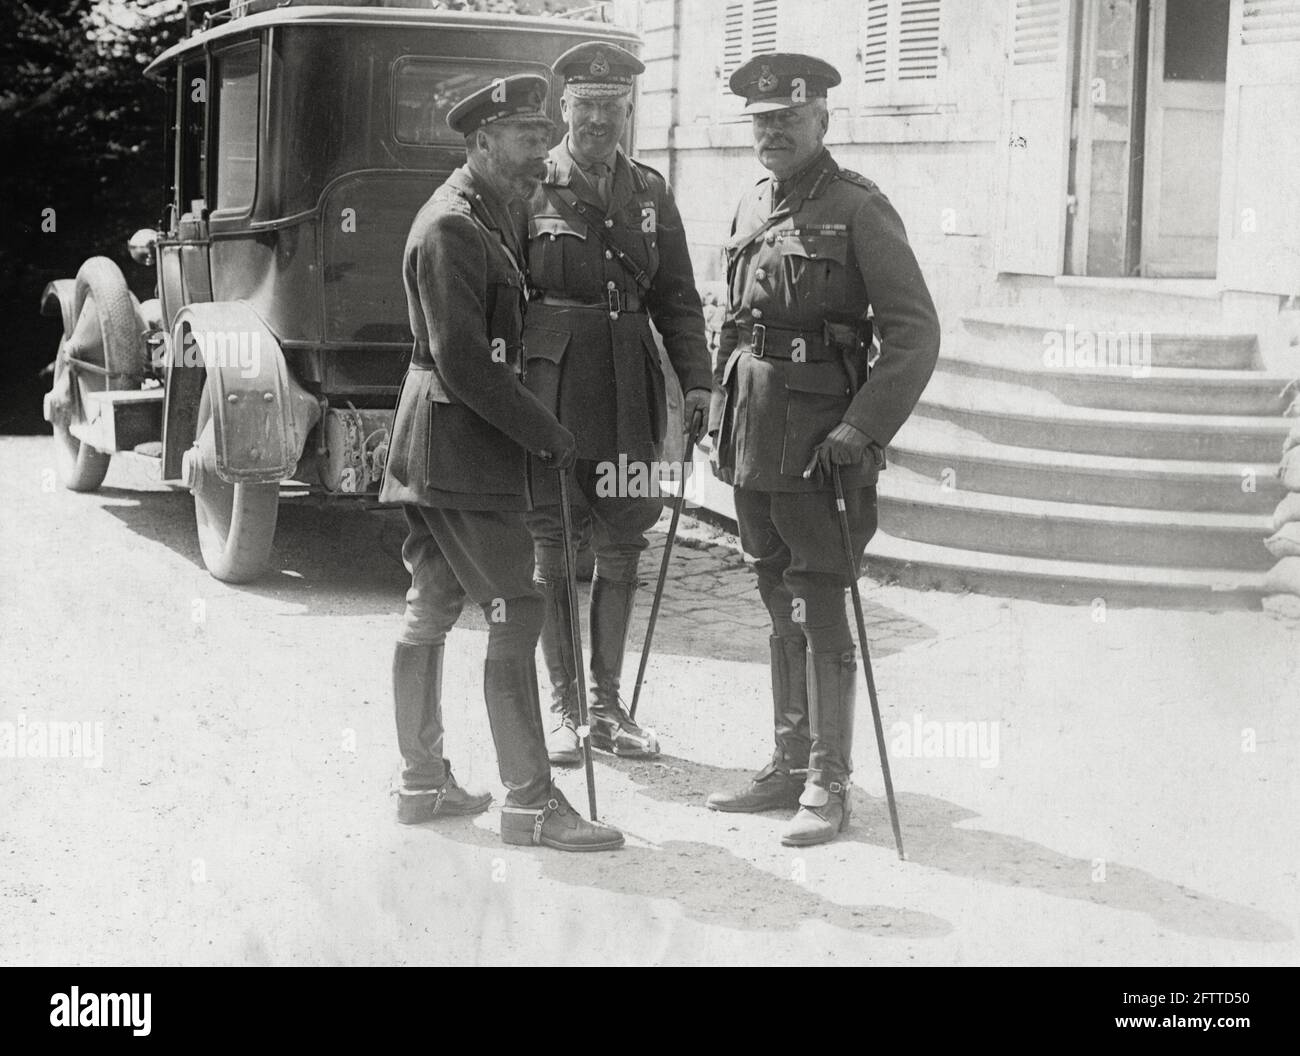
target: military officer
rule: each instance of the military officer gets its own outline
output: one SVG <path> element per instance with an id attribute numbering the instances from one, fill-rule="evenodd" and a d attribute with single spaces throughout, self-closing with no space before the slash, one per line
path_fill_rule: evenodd
<path id="1" fill-rule="evenodd" d="M 592 746 L 621 755 L 647 757 L 659 752 L 654 735 L 633 721 L 619 695 L 621 671 L 645 533 L 658 519 L 663 500 L 627 484 L 648 480 L 635 465 L 655 459 L 668 426 L 664 379 L 650 322 L 658 328 L 683 391 L 686 421 L 698 410 L 706 413 L 712 386 L 702 312 L 678 208 L 661 174 L 625 155 L 619 144 L 629 118 L 634 77 L 645 68 L 636 57 L 615 45 L 591 42 L 570 48 L 552 67 L 566 83 L 560 106 L 568 134 L 550 153 L 544 179 L 529 201 L 527 254 L 533 288 L 524 337 L 527 359 L 526 383 L 575 435 L 578 450 L 571 493 L 583 501 L 574 518 L 594 539 L 596 558 L 590 608 L 591 672 L 590 726 Z M 537 508 L 527 517 L 536 545 L 537 584 L 547 600 L 542 646 L 553 690 L 548 747 L 552 763 L 573 765 L 579 758 L 576 663 L 570 644 L 569 611 L 562 561 L 559 499 L 554 479 L 537 480 Z"/>
<path id="2" fill-rule="evenodd" d="M 397 737 L 404 765 L 398 811 L 399 821 L 416 824 L 439 816 L 475 814 L 487 809 L 491 795 L 470 793 L 458 784 L 444 755 L 441 698 L 445 635 L 456 622 L 467 595 L 484 609 L 489 631 L 484 673 L 484 693 L 502 781 L 508 790 L 500 831 L 506 843 L 538 843 L 564 850 L 609 850 L 623 845 L 621 832 L 582 819 L 552 782 L 546 752 L 534 658 L 544 607 L 532 584 L 533 550 L 522 514 L 528 507 L 527 470 L 530 454 L 546 468 L 572 464 L 574 438 L 520 381 L 522 315 L 525 297 L 521 244 L 507 206 L 510 199 L 528 196 L 543 170 L 551 123 L 542 110 L 548 82 L 535 74 L 500 79 L 458 103 L 447 116 L 451 129 L 466 136 L 467 163 L 453 172 L 416 215 L 405 247 L 403 272 L 415 345 L 398 404 L 380 500 L 403 504 L 409 532 L 402 554 L 412 579 L 393 665 Z"/>
<path id="3" fill-rule="evenodd" d="M 770 173 L 741 197 L 727 246 L 729 301 L 715 364 L 716 393 L 709 426 L 717 474 L 733 484 L 741 543 L 755 566 L 760 594 L 773 622 L 770 642 L 775 738 L 773 759 L 742 789 L 709 795 L 707 806 L 724 812 L 798 808 L 782 843 L 800 845 L 826 842 L 848 825 L 856 659 L 845 608 L 847 578 L 831 477 L 832 464 L 842 472 L 855 563 L 876 529 L 876 482 L 884 449 L 913 409 L 938 360 L 939 329 L 934 306 L 897 212 L 873 182 L 838 165 L 823 145 L 828 125 L 827 92 L 841 80 L 833 66 L 803 54 L 767 54 L 743 64 L 730 79 L 731 90 L 745 99 L 758 160 Z M 868 378 L 873 325 L 881 346 Z"/>

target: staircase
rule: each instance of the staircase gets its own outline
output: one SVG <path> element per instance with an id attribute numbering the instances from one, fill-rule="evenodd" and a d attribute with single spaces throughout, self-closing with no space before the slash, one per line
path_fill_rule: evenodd
<path id="1" fill-rule="evenodd" d="M 867 551 L 869 568 L 909 584 L 1071 602 L 1103 598 L 1107 604 L 1222 608 L 1259 607 L 1265 570 L 1274 562 L 1262 542 L 1270 533 L 1269 516 L 1283 494 L 1275 472 L 1290 421 L 1281 416 L 1292 397 L 1291 380 L 1262 370 L 1256 335 L 1226 332 L 1217 325 L 1218 300 L 1139 293 L 1119 286 L 1058 290 L 1029 304 L 975 311 L 963 317 L 961 331 L 948 335 L 936 373 L 911 418 L 889 448 L 890 468 L 880 479 L 880 530 Z"/>

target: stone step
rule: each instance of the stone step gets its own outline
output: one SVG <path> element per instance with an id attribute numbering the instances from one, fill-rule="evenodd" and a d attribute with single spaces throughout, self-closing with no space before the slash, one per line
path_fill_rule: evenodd
<path id="1" fill-rule="evenodd" d="M 1236 415 L 1193 415 L 1083 407 L 1067 404 L 1052 394 L 1031 387 L 937 371 L 920 400 L 918 413 L 966 428 L 991 441 L 1007 445 L 1135 458 L 1277 464 L 1290 423 L 1287 419 Z"/>
<path id="2" fill-rule="evenodd" d="M 1247 465 L 1186 460 L 1128 458 L 995 444 L 951 422 L 915 415 L 905 425 L 889 447 L 889 462 L 960 490 L 1093 505 L 1244 514 L 1270 514 L 1285 493 L 1276 475 L 1276 462 Z"/>
<path id="3" fill-rule="evenodd" d="M 1150 348 L 1150 365 L 1154 367 L 1225 370 L 1257 369 L 1262 364 L 1256 335 L 1229 330 L 1214 324 L 1196 324 L 1177 316 L 1134 316 L 1123 311 L 1056 314 L 1020 307 L 986 307 L 962 313 L 963 326 L 970 338 L 1004 348 L 1038 355 L 1040 363 L 1044 351 L 1086 348 L 1090 334 L 1094 348 L 1114 350 L 1127 340 L 1131 349 L 1135 334 L 1143 348 Z"/>
<path id="4" fill-rule="evenodd" d="M 867 548 L 866 567 L 872 577 L 892 579 L 911 587 L 988 594 L 1070 604 L 1095 604 L 1100 598 L 1107 606 L 1189 608 L 1208 610 L 1260 609 L 1264 576 L 1259 572 L 1129 565 L 1038 558 L 955 548 L 900 538 L 879 530 Z"/>
<path id="5" fill-rule="evenodd" d="M 879 486 L 880 523 L 894 536 L 948 547 L 1059 560 L 1135 565 L 1263 571 L 1275 563 L 1262 541 L 1272 532 L 1266 516 L 1143 509 L 1062 502 L 949 489 L 906 468 L 894 467 L 882 475 Z"/>
<path id="6" fill-rule="evenodd" d="M 1057 354 L 1016 342 L 1004 343 L 966 339 L 961 334 L 946 346 L 938 368 L 953 374 L 1014 383 L 1045 391 L 1070 405 L 1139 411 L 1207 415 L 1250 415 L 1276 417 L 1283 414 L 1297 390 L 1297 380 L 1257 370 L 1224 370 L 1151 366 L 1151 349 L 1139 347 L 1116 354 L 1063 363 Z"/>
<path id="7" fill-rule="evenodd" d="M 1058 318 L 1077 318 L 1083 315 L 1112 315 L 1118 313 L 1133 317 L 1175 317 L 1189 324 L 1221 326 L 1222 295 L 1215 280 L 1086 277 L 1082 276 L 1058 276 L 1054 278 L 1026 276 L 1002 276 L 998 283 L 1001 303 L 1052 315 Z"/>

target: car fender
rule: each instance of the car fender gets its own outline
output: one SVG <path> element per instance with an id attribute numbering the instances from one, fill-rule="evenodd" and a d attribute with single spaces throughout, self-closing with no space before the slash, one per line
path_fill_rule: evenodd
<path id="1" fill-rule="evenodd" d="M 164 478 L 180 477 L 183 452 L 194 442 L 194 429 L 203 382 L 208 380 L 211 389 L 214 451 L 202 453 L 206 464 L 214 465 L 218 476 L 230 483 L 272 482 L 293 478 L 308 435 L 320 416 L 319 402 L 290 375 L 280 344 L 258 314 L 244 302 L 210 302 L 187 305 L 176 314 L 168 349 L 164 435 Z"/>

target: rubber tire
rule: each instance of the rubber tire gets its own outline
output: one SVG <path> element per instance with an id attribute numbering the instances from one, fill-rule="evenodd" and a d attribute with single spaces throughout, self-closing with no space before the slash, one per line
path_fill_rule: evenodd
<path id="1" fill-rule="evenodd" d="M 199 473 L 198 487 L 192 489 L 199 545 L 205 566 L 213 577 L 223 582 L 239 584 L 254 580 L 268 569 L 278 515 L 279 483 L 227 483 L 211 469 Z M 201 447 L 213 441 L 204 434 L 213 430 L 209 381 L 205 381 L 196 418 L 195 443 Z"/>
<path id="2" fill-rule="evenodd" d="M 147 367 L 148 353 L 140 334 L 142 326 L 135 299 L 117 265 L 107 257 L 93 257 L 84 262 L 76 277 L 71 327 L 62 338 L 56 379 L 69 368 L 62 364 L 62 345 L 70 338 L 87 300 L 93 301 L 100 320 L 100 365 L 128 376 L 120 383 L 125 387 L 138 387 Z M 73 436 L 66 423 L 53 423 L 56 473 L 64 487 L 75 492 L 93 492 L 101 486 L 109 467 L 111 454 L 96 450 Z M 74 381 L 82 394 L 106 390 L 109 379 L 91 374 L 78 374 Z"/>

